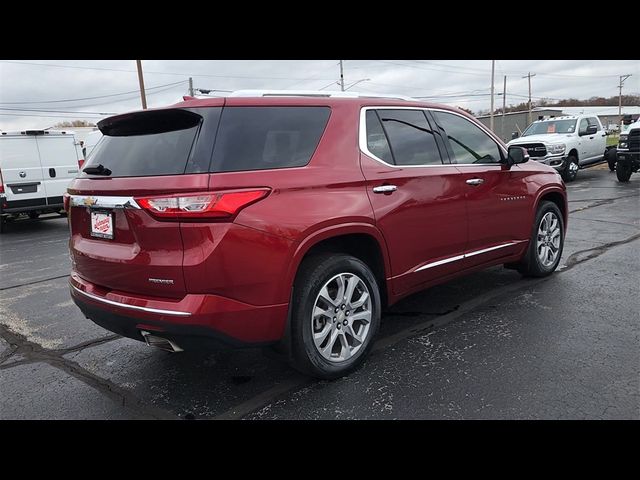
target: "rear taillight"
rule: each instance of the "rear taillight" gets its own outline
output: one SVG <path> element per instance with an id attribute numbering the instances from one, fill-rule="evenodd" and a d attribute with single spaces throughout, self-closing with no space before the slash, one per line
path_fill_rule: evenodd
<path id="1" fill-rule="evenodd" d="M 82 170 L 83 164 L 84 166 L 85 160 L 83 159 L 79 159 L 78 162 L 79 169 Z"/>
<path id="2" fill-rule="evenodd" d="M 0 169 L 0 194 L 3 193 L 4 193 L 4 186 L 3 182 L 2 173 Z"/>
<path id="3" fill-rule="evenodd" d="M 70 202 L 70 196 L 66 191 L 63 195 L 63 206 L 65 211 L 68 212 L 69 212 Z"/>
<path id="4" fill-rule="evenodd" d="M 137 203 L 155 217 L 162 219 L 218 219 L 223 220 L 232 218 L 241 210 L 267 196 L 270 190 L 263 188 L 247 190 L 223 192 L 208 192 L 167 196 L 160 196 L 136 198 Z"/>

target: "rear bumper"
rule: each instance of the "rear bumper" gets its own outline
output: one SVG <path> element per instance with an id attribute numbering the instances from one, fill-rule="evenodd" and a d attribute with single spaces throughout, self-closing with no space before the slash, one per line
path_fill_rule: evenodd
<path id="1" fill-rule="evenodd" d="M 57 197 L 41 198 L 25 200 L 7 200 L 5 195 L 0 195 L 0 214 L 20 213 L 32 211 L 53 211 L 62 210 L 64 207 L 62 197 Z"/>
<path id="2" fill-rule="evenodd" d="M 223 344 L 235 347 L 264 345 L 277 342 L 283 336 L 287 317 L 288 304 L 261 306 L 251 305 L 221 296 L 202 294 L 188 294 L 180 300 L 141 296 L 104 288 L 88 282 L 72 271 L 69 282 L 72 298 L 87 318 L 104 328 L 124 336 L 143 341 L 140 330 L 150 331 L 174 341 L 183 348 L 191 348 L 213 344 Z"/>

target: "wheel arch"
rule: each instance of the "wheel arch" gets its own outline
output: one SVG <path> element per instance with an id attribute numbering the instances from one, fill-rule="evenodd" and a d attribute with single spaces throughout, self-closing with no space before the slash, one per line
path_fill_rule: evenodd
<path id="1" fill-rule="evenodd" d="M 569 151 L 568 156 L 574 156 L 579 162 L 579 155 L 577 149 L 574 147 Z"/>
<path id="2" fill-rule="evenodd" d="M 542 201 L 550 201 L 556 204 L 562 213 L 565 232 L 568 224 L 568 217 L 569 213 L 566 192 L 557 187 L 553 187 L 544 190 L 539 193 L 536 199 L 534 209 L 532 213 L 532 222 Z"/>
<path id="3" fill-rule="evenodd" d="M 308 236 L 297 246 L 287 271 L 286 285 L 292 288 L 301 263 L 310 255 L 332 251 L 349 254 L 361 260 L 371 268 L 380 284 L 381 295 L 384 305 L 388 299 L 390 286 L 387 280 L 391 275 L 391 268 L 386 243 L 380 231 L 373 224 L 359 223 L 354 223 L 343 225 L 336 225 L 319 230 Z"/>

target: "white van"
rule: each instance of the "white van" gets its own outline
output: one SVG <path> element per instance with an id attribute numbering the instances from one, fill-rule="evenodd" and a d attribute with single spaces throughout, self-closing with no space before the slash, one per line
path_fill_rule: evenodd
<path id="1" fill-rule="evenodd" d="M 82 151 L 85 161 L 89 156 L 91 152 L 98 142 L 102 139 L 103 135 L 99 130 L 95 130 L 86 135 Z"/>
<path id="2" fill-rule="evenodd" d="M 23 130 L 25 131 L 0 132 L 0 234 L 3 230 L 7 218 L 14 218 L 23 213 L 27 214 L 32 218 L 37 218 L 40 213 L 58 212 L 63 214 L 63 196 L 71 180 L 78 174 L 82 159 L 81 153 L 72 132 L 68 131 L 42 130 Z"/>

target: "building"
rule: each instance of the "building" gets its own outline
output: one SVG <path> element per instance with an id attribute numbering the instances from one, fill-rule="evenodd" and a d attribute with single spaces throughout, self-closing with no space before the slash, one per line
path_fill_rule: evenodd
<path id="1" fill-rule="evenodd" d="M 505 142 L 512 140 L 512 132 L 522 133 L 529 124 L 528 119 L 528 110 L 523 111 L 509 112 L 504 115 L 494 115 L 494 132 Z M 560 116 L 564 114 L 560 108 L 536 108 L 532 113 L 532 121 L 544 118 Z M 490 115 L 484 115 L 477 117 L 479 121 L 488 127 L 490 126 Z"/>
<path id="2" fill-rule="evenodd" d="M 574 115 L 585 114 L 598 116 L 605 129 L 611 126 L 618 126 L 620 122 L 619 108 L 616 104 L 615 106 L 589 106 L 567 107 L 562 107 L 563 115 Z M 640 119 L 640 106 L 622 106 L 622 115 L 631 115 L 634 120 Z"/>
<path id="3" fill-rule="evenodd" d="M 615 106 L 589 106 L 567 107 L 535 107 L 532 111 L 532 121 L 533 121 L 565 115 L 574 115 L 585 114 L 598 116 L 605 129 L 619 125 L 618 105 Z M 511 140 L 513 132 L 522 133 L 528 125 L 528 110 L 523 111 L 509 112 L 503 116 L 499 114 L 494 115 L 494 131 L 503 141 L 507 142 Z M 634 120 L 640 118 L 640 106 L 624 106 L 622 109 L 622 115 L 631 114 Z M 476 118 L 489 128 L 490 122 L 490 115 L 484 115 Z"/>

